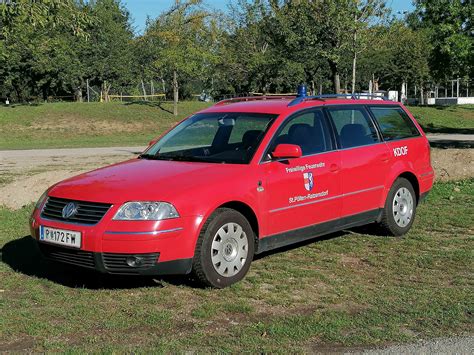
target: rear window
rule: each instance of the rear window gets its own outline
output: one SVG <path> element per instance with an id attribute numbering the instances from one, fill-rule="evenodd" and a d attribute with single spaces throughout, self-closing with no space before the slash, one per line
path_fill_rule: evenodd
<path id="1" fill-rule="evenodd" d="M 384 140 L 389 141 L 412 137 L 420 135 L 415 125 L 405 112 L 400 107 L 371 107 L 370 109 L 380 128 Z"/>

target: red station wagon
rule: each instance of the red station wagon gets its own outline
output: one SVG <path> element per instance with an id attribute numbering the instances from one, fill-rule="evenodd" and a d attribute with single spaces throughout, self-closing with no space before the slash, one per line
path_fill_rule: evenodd
<path id="1" fill-rule="evenodd" d="M 400 236 L 408 232 L 414 221 L 417 204 L 424 198 L 432 187 L 434 176 L 430 161 L 430 145 L 421 128 L 404 106 L 396 102 L 340 96 L 307 96 L 304 87 L 297 97 L 259 97 L 239 98 L 222 101 L 185 119 L 152 144 L 137 158 L 82 174 L 56 184 L 47 190 L 37 203 L 30 221 L 31 232 L 44 255 L 50 259 L 112 274 L 166 275 L 191 273 L 204 285 L 221 288 L 241 280 L 248 271 L 255 254 L 351 227 L 375 223 L 388 235 Z"/>

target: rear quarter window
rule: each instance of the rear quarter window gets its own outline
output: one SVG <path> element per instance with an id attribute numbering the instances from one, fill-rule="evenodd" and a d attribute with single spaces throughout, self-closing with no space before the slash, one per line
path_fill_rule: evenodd
<path id="1" fill-rule="evenodd" d="M 412 137 L 419 136 L 420 134 L 412 120 L 408 116 L 401 107 L 370 107 L 370 110 L 378 124 L 384 140 L 389 141 Z"/>

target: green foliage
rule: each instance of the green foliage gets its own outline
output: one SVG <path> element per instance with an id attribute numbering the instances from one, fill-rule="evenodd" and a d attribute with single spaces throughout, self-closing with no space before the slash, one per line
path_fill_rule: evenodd
<path id="1" fill-rule="evenodd" d="M 131 50 L 133 38 L 133 34 L 130 23 L 130 19 L 128 11 L 116 0 L 97 0 L 88 2 L 85 8 L 89 16 L 96 20 L 88 27 L 89 38 L 85 43 L 81 43 L 82 49 L 80 54 L 81 60 L 85 68 L 81 82 L 83 87 L 85 78 L 90 79 L 91 83 L 100 86 L 107 82 L 112 85 L 117 89 L 121 89 L 129 85 L 133 78 L 133 68 L 134 54 Z"/>
<path id="2" fill-rule="evenodd" d="M 0 50 L 0 96 L 8 96 L 17 102 L 38 97 L 46 100 L 49 95 L 72 95 L 83 90 L 85 84 L 85 78 L 90 78 L 93 84 L 101 85 L 106 80 L 118 86 L 125 85 L 131 81 L 132 54 L 129 49 L 133 36 L 130 26 L 128 14 L 116 0 L 103 0 L 91 1 L 85 4 L 79 2 L 49 0 L 51 1 L 34 2 L 29 6 L 30 1 L 21 1 L 6 5 L 0 5 L 1 9 Z"/>
<path id="3" fill-rule="evenodd" d="M 429 41 L 433 47 L 430 53 L 430 66 L 433 70 L 435 79 L 442 80 L 451 79 L 457 77 L 473 77 L 474 71 L 474 44 L 473 29 L 474 3 L 470 0 L 415 0 L 416 10 L 409 18 L 410 23 L 415 29 L 424 28 L 429 34 Z"/>
<path id="4" fill-rule="evenodd" d="M 425 30 L 420 30 L 416 31 L 410 28 L 400 21 L 394 21 L 388 26 L 380 26 L 372 28 L 367 33 L 368 41 L 377 44 L 376 46 L 369 46 L 365 52 L 361 53 L 360 60 L 360 83 L 361 87 L 367 87 L 369 80 L 375 79 L 386 89 L 398 90 L 403 82 L 407 82 L 414 84 L 421 85 L 429 79 L 428 52 L 429 54 L 430 46 Z"/>
<path id="5" fill-rule="evenodd" d="M 143 76 L 163 80 L 169 82 L 173 82 L 173 76 L 176 72 L 178 82 L 187 82 L 201 78 L 209 77 L 211 69 L 217 64 L 217 50 L 216 43 L 217 37 L 214 20 L 210 18 L 210 13 L 202 8 L 200 0 L 190 0 L 186 1 L 179 1 L 168 11 L 162 14 L 157 18 L 148 22 L 145 34 L 137 39 L 137 48 L 146 55 L 141 60 Z"/>
<path id="6" fill-rule="evenodd" d="M 472 76 L 474 59 L 472 28 L 473 3 L 467 0 L 416 0 L 416 10 L 404 20 L 386 21 L 389 14 L 385 0 L 240 0 L 232 2 L 228 14 L 209 10 L 201 0 L 178 0 L 166 11 L 148 20 L 145 32 L 139 36 L 133 33 L 129 14 L 120 0 L 53 0 L 37 1 L 20 0 L 0 3 L 0 97 L 8 96 L 14 101 L 46 99 L 50 96 L 73 95 L 79 101 L 84 94 L 86 79 L 107 97 L 108 91 L 136 93 L 142 90 L 141 82 L 156 82 L 155 87 L 176 100 L 189 98 L 193 94 L 205 91 L 218 98 L 224 95 L 254 92 L 293 92 L 298 83 L 306 82 L 312 91 L 333 92 L 337 90 L 350 91 L 367 89 L 369 80 L 378 81 L 381 90 L 399 89 L 402 81 L 424 87 L 428 81 L 443 81 L 448 78 Z"/>

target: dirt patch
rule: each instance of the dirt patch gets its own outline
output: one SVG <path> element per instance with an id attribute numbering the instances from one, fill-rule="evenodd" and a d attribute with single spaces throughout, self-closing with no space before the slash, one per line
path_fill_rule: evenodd
<path id="1" fill-rule="evenodd" d="M 0 204 L 12 209 L 18 209 L 38 199 L 41 195 L 48 187 L 57 182 L 81 173 L 86 171 L 74 170 L 54 170 L 32 175 L 32 176 L 18 178 L 14 181 L 0 188 Z"/>
<path id="2" fill-rule="evenodd" d="M 34 348 L 36 343 L 34 339 L 35 338 L 33 338 L 29 336 L 24 336 L 23 338 L 9 343 L 0 344 L 0 352 L 11 352 L 15 353 L 16 352 L 20 352 L 29 351 Z"/>
<path id="3" fill-rule="evenodd" d="M 435 171 L 436 180 L 440 181 L 459 180 L 474 177 L 474 149 L 432 149 L 431 154 L 433 167 Z"/>

